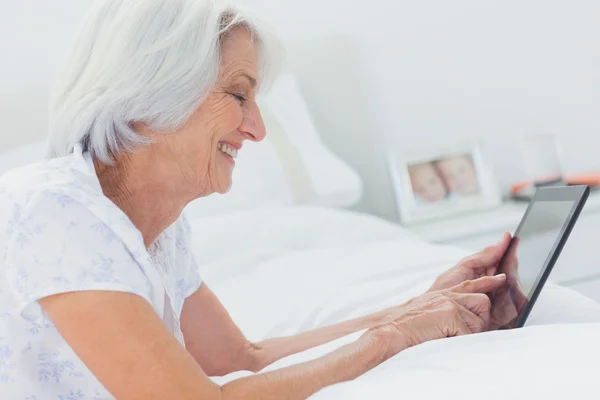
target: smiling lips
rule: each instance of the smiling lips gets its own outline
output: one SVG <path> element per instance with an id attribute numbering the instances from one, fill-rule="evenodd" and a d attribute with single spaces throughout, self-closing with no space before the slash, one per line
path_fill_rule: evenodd
<path id="1" fill-rule="evenodd" d="M 219 142 L 217 146 L 218 149 L 222 152 L 228 155 L 234 159 L 237 157 L 238 153 L 238 149 L 227 143 L 223 142 Z"/>

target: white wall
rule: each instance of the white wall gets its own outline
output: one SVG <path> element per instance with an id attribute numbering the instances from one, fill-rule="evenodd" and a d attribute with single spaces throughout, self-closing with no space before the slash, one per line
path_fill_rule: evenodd
<path id="1" fill-rule="evenodd" d="M 337 131 L 330 143 L 340 154 L 348 155 L 364 175 L 369 190 L 363 206 L 392 217 L 393 208 L 379 156 L 389 145 L 407 151 L 451 142 L 462 136 L 482 135 L 500 185 L 505 189 L 524 175 L 518 152 L 519 130 L 554 132 L 561 136 L 565 171 L 571 172 L 600 168 L 600 23 L 600 2 L 593 0 L 432 0 L 410 1 L 376 0 L 365 2 L 351 2 L 343 0 L 248 0 L 272 20 L 290 45 L 291 58 L 298 71 L 317 122 L 324 129 Z M 326 48 L 334 40 L 344 42 L 343 48 Z M 344 141 L 348 135 L 362 140 Z M 334 86 L 326 84 L 331 78 L 336 82 Z"/>
<path id="2" fill-rule="evenodd" d="M 48 120 L 47 115 L 48 94 L 53 77 L 68 47 L 77 24 L 91 0 L 61 0 L 57 1 L 39 0 L 16 1 L 12 0 L 0 0 L 0 121 L 2 125 L 0 136 L 0 151 L 17 144 L 28 143 L 45 137 Z"/>
<path id="3" fill-rule="evenodd" d="M 278 30 L 287 44 L 291 66 L 297 73 L 317 124 L 331 148 L 357 168 L 364 178 L 367 191 L 361 208 L 393 219 L 395 212 L 382 157 L 385 150 L 391 146 L 407 151 L 451 142 L 462 136 L 481 135 L 502 188 L 523 177 L 517 146 L 518 130 L 527 129 L 555 132 L 562 137 L 567 172 L 600 168 L 600 161 L 596 155 L 600 146 L 600 34 L 600 3 L 596 0 L 420 0 L 372 0 L 364 3 L 344 0 L 244 0 L 260 11 Z M 0 0 L 0 50 L 4 60 L 0 64 L 0 119 L 4 127 L 1 139 L 3 147 L 45 136 L 46 117 L 45 106 L 49 84 L 77 22 L 90 0 L 30 0 L 23 2 Z"/>

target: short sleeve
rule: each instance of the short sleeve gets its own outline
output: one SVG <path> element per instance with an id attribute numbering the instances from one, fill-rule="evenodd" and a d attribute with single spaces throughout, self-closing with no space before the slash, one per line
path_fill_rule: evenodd
<path id="1" fill-rule="evenodd" d="M 78 291 L 99 290 L 127 292 L 141 296 L 151 303 L 152 286 L 141 268 L 113 228 L 105 223 L 83 204 L 66 195 L 58 193 L 44 193 L 36 196 L 25 209 L 12 232 L 6 254 L 6 278 L 22 314 L 31 312 L 25 309 L 34 304 L 39 309 L 38 300 L 56 294 Z"/>

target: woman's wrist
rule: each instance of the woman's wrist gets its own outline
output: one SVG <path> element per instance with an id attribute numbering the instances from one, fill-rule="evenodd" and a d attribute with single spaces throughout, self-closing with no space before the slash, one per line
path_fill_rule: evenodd
<path id="1" fill-rule="evenodd" d="M 304 399 L 325 387 L 354 379 L 384 362 L 388 353 L 390 335 L 377 329 L 371 329 L 363 333 L 356 341 L 344 345 L 332 352 L 314 360 L 280 369 L 239 379 L 228 383 L 221 388 L 225 398 L 250 398 L 275 399 L 285 398 L 294 399 Z"/>
<path id="2" fill-rule="evenodd" d="M 389 358 L 390 335 L 385 332 L 378 329 L 369 329 L 360 336 L 356 341 L 347 344 L 320 360 L 329 366 L 323 370 L 324 376 L 326 381 L 326 385 L 352 380 L 362 375 L 368 371 L 376 367 Z M 337 360 L 337 362 L 331 363 L 332 358 Z"/>
<path id="3" fill-rule="evenodd" d="M 383 358 L 381 362 L 382 362 L 392 357 L 398 353 L 410 347 L 405 330 L 407 328 L 402 324 L 387 323 L 375 327 L 368 330 L 365 334 L 372 338 L 379 344 L 381 353 Z"/>

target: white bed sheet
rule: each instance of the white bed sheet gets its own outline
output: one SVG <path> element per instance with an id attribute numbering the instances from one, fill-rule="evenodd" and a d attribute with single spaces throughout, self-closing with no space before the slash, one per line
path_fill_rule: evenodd
<path id="1" fill-rule="evenodd" d="M 251 340 L 292 334 L 358 316 L 401 303 L 423 292 L 438 274 L 467 254 L 463 249 L 428 244 L 396 225 L 373 217 L 346 211 L 309 207 L 296 207 L 240 212 L 192 221 L 194 246 L 205 280 Z M 553 388 L 557 394 L 565 383 L 577 383 L 576 388 L 596 386 L 593 380 L 584 380 L 592 363 L 600 367 L 600 304 L 573 291 L 549 284 L 542 293 L 525 329 L 508 332 L 495 332 L 433 342 L 405 351 L 359 379 L 326 389 L 313 398 L 364 398 L 373 394 L 382 397 L 411 395 L 420 398 L 434 397 L 440 391 L 464 399 L 467 385 L 480 385 L 487 395 L 502 392 L 507 385 L 516 388 L 521 395 L 538 398 L 526 370 L 530 368 L 549 374 L 544 389 Z M 281 360 L 267 369 L 273 369 L 322 355 L 361 334 L 357 333 L 318 348 Z M 240 372 L 214 380 L 221 383 L 250 373 Z M 509 350 L 499 350 L 505 344 Z M 533 377 L 543 377 L 536 372 Z"/>

